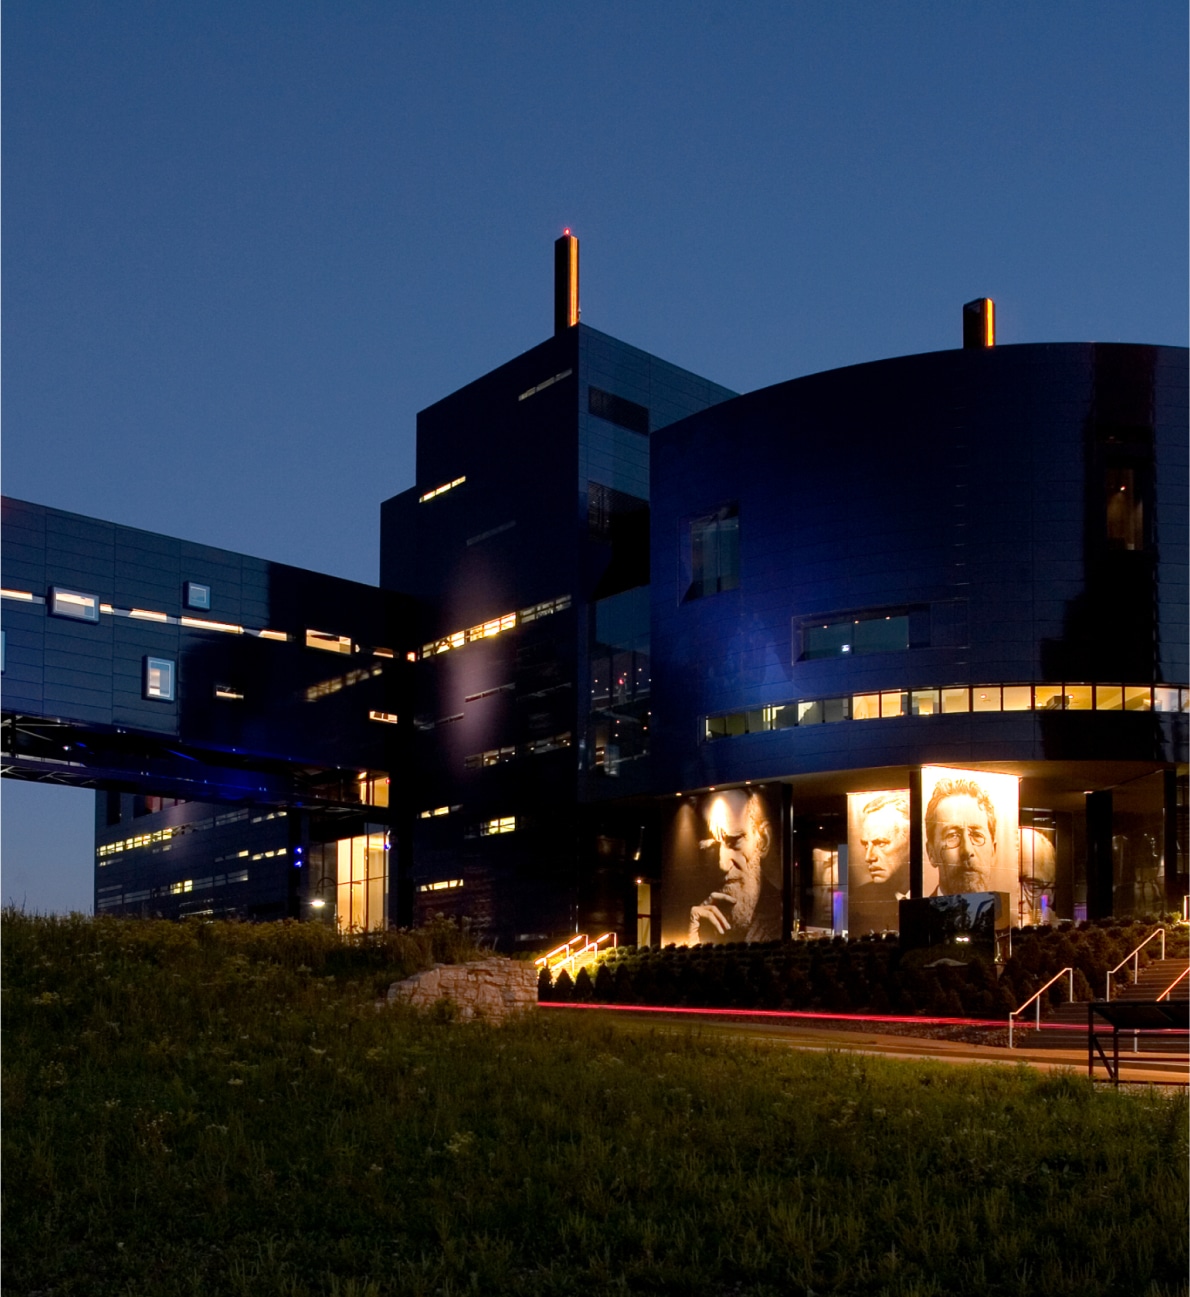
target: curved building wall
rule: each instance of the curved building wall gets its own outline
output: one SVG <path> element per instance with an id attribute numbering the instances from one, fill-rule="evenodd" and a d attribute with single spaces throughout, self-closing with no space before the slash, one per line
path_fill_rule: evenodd
<path id="1" fill-rule="evenodd" d="M 652 538 L 654 683 L 653 758 L 658 791 L 835 770 L 941 763 L 1094 759 L 1166 764 L 1184 760 L 1187 623 L 1186 351 L 1134 345 L 1062 344 L 946 352 L 868 364 L 798 379 L 724 403 L 655 435 L 652 464 Z M 1030 695 L 1023 711 L 1020 692 L 998 698 L 996 710 L 944 712 L 943 687 L 1048 685 L 1061 688 Z M 1134 692 L 1113 712 L 1110 688 L 1175 685 L 1146 699 Z M 723 718 L 722 739 L 707 738 L 707 719 Z M 738 543 L 738 575 L 721 552 Z M 828 716 L 806 705 L 829 700 Z M 856 642 L 841 650 L 849 622 Z"/>

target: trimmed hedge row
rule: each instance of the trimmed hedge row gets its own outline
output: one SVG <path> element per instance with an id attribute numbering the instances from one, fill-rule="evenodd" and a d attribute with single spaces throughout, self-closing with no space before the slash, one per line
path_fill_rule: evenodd
<path id="1" fill-rule="evenodd" d="M 1075 967 L 1075 999 L 1089 1000 L 1103 995 L 1106 973 L 1142 940 L 1153 925 L 1123 922 L 1020 930 L 1014 933 L 1012 957 L 998 969 L 977 960 L 963 967 L 943 965 L 924 967 L 904 957 L 894 936 L 847 942 L 838 937 L 799 942 L 654 948 L 619 947 L 572 976 L 564 969 L 554 978 L 544 969 L 539 979 L 539 999 L 551 1001 L 683 1007 L 800 1010 L 836 1014 L 869 1013 L 1003 1019 L 1063 967 Z M 1065 981 L 1048 992 L 1043 1012 L 1066 999 Z M 1183 929 L 1172 943 L 1184 952 L 1186 937 Z M 1141 953 L 1142 966 L 1148 962 L 1148 951 Z"/>

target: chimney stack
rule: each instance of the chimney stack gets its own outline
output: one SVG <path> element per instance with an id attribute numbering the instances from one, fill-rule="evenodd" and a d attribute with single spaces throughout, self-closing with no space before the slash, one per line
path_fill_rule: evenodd
<path id="1" fill-rule="evenodd" d="M 554 257 L 554 333 L 558 335 L 579 322 L 579 288 L 578 241 L 568 227 L 555 242 Z"/>
<path id="2" fill-rule="evenodd" d="M 989 348 L 995 346 L 995 330 L 994 303 L 991 298 L 983 297 L 964 304 L 963 309 L 963 349 L 976 349 Z"/>

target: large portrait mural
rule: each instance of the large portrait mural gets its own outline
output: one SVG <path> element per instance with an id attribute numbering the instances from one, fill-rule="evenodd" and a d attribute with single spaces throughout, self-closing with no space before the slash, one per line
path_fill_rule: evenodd
<path id="1" fill-rule="evenodd" d="M 667 839 L 663 868 L 663 909 L 662 942 L 682 944 L 773 941 L 782 936 L 780 801 L 776 785 L 741 789 L 730 789 L 685 800 L 674 816 Z"/>
<path id="2" fill-rule="evenodd" d="M 847 928 L 852 935 L 898 929 L 898 902 L 910 895 L 910 823 L 909 790 L 905 788 L 848 794 L 848 866 L 849 886 Z"/>
<path id="3" fill-rule="evenodd" d="M 922 767 L 923 840 L 925 856 L 923 863 L 923 889 L 926 896 L 992 892 L 1007 893 L 1011 899 L 1011 913 L 1016 914 L 1020 899 L 1018 806 L 1019 780 L 1014 776 L 935 767 Z"/>

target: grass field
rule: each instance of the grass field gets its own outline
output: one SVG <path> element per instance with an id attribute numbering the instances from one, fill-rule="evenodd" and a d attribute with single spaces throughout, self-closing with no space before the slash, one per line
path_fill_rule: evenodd
<path id="1" fill-rule="evenodd" d="M 740 1047 L 703 1037 L 620 1030 L 546 1016 L 499 1029 L 374 1007 L 386 983 L 433 958 L 465 957 L 468 943 L 447 928 L 351 948 L 311 925 L 258 927 L 30 917 L 3 916 L 3 1292 L 17 1294 L 519 1294 L 1006 1294 L 1149 1297 L 1186 1291 L 1186 1100 L 1092 1089 L 1082 1077 L 1002 1068 L 957 1068 Z"/>

